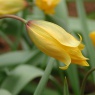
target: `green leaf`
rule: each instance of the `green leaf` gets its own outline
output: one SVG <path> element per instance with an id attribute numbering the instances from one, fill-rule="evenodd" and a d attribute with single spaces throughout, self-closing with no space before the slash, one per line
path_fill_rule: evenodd
<path id="1" fill-rule="evenodd" d="M 89 59 L 90 59 L 89 61 L 89 65 L 90 63 L 91 67 L 95 67 L 95 63 L 94 65 L 95 61 L 95 49 L 89 36 L 89 29 L 87 23 L 87 19 L 85 10 L 84 5 L 84 4 L 83 0 L 76 0 L 76 4 L 78 15 L 80 20 L 82 31 L 84 42 L 86 46 Z M 93 74 L 93 79 L 95 84 L 95 72 L 91 73 Z"/>
<path id="2" fill-rule="evenodd" d="M 4 89 L 0 89 L 0 95 L 12 95 L 10 92 Z"/>
<path id="3" fill-rule="evenodd" d="M 39 20 L 44 19 L 45 19 L 45 15 L 44 15 L 43 11 L 42 11 L 36 6 L 35 5 L 32 9 L 32 14 L 28 16 L 27 20 L 31 20 L 30 19 L 32 20 L 37 19 L 41 19 Z"/>
<path id="4" fill-rule="evenodd" d="M 72 88 L 75 94 L 76 95 L 80 95 L 80 91 L 79 88 L 80 90 L 79 81 L 78 73 L 77 66 L 73 65 L 70 65 L 70 66 L 67 70 L 68 77 L 70 81 Z"/>
<path id="5" fill-rule="evenodd" d="M 67 27 L 64 20 L 65 19 L 62 19 L 54 15 L 54 16 L 49 15 L 48 17 L 47 15 L 47 18 L 48 20 L 53 22 L 66 29 L 67 29 L 67 28 L 69 25 L 70 31 L 67 32 L 73 31 L 71 32 L 75 31 L 79 31 L 82 32 L 82 30 L 79 18 L 74 17 L 70 17 L 68 18 L 69 22 L 68 20 L 69 24 Z M 87 22 L 89 30 L 90 30 L 89 33 L 94 30 L 95 30 L 95 21 L 88 19 L 87 18 Z"/>
<path id="6" fill-rule="evenodd" d="M 67 22 L 68 18 L 68 11 L 66 3 L 66 0 L 60 0 L 60 2 L 57 6 L 56 8 L 55 15 L 60 18 L 65 20 L 66 24 L 68 21 Z"/>
<path id="7" fill-rule="evenodd" d="M 28 64 L 32 64 L 32 65 L 38 66 L 39 64 L 40 66 L 44 64 L 46 66 L 46 64 L 44 64 L 44 61 L 46 56 L 49 57 L 43 53 L 39 51 L 35 56 L 34 56 L 27 62 Z M 40 60 L 40 61 L 39 61 Z M 47 62 L 46 63 L 47 63 Z"/>
<path id="8" fill-rule="evenodd" d="M 63 95 L 69 95 L 68 84 L 67 83 L 66 76 L 64 82 L 64 87 L 63 92 L 64 90 L 63 94 L 64 93 Z"/>
<path id="9" fill-rule="evenodd" d="M 41 95 L 45 87 L 48 80 L 50 76 L 50 74 L 53 68 L 54 60 L 53 58 L 49 58 L 49 61 L 43 75 L 34 93 L 34 95 Z"/>
<path id="10" fill-rule="evenodd" d="M 37 68 L 30 65 L 21 65 L 17 67 L 11 71 L 9 76 L 5 79 L 1 86 L 1 88 L 6 89 L 12 93 L 14 95 L 18 94 L 29 82 L 38 77 L 43 75 L 43 71 Z"/>
<path id="11" fill-rule="evenodd" d="M 35 50 L 33 51 L 19 51 L 11 52 L 4 54 L 0 55 L 0 67 L 5 66 L 10 66 L 18 64 L 27 62 L 29 59 L 36 55 L 39 51 Z"/>
<path id="12" fill-rule="evenodd" d="M 46 87 L 45 88 L 42 94 L 43 95 L 61 95 L 57 90 L 53 88 L 54 89 Z M 33 84 L 28 84 L 23 90 L 22 92 L 25 91 L 32 93 L 34 93 L 35 90 L 37 86 L 37 83 L 31 83 Z M 31 88 L 32 88 L 32 89 L 31 90 Z"/>
<path id="13" fill-rule="evenodd" d="M 59 21 L 64 22 L 65 26 L 66 27 L 62 27 L 65 28 L 66 30 L 66 31 L 70 32 L 70 30 L 68 26 L 69 26 L 68 20 L 69 20 L 68 14 L 68 10 L 66 2 L 66 0 L 60 0 L 60 2 L 56 8 L 55 16 L 57 16 L 57 17 L 62 19 Z"/>
<path id="14" fill-rule="evenodd" d="M 72 32 L 74 31 L 78 31 L 82 32 L 81 24 L 80 23 L 80 19 L 75 17 L 69 17 L 69 27 Z M 89 33 L 94 30 L 95 30 L 95 21 L 93 20 L 87 19 L 87 22 L 89 30 L 90 30 Z M 85 31 L 84 30 L 84 32 L 85 32 Z"/>

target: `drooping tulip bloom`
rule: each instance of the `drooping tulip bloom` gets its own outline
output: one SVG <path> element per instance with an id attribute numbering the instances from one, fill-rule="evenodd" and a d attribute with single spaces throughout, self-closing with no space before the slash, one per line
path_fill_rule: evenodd
<path id="1" fill-rule="evenodd" d="M 35 0 L 35 4 L 42 10 L 47 14 L 54 14 L 54 9 L 58 4 L 60 1 L 61 0 Z"/>
<path id="2" fill-rule="evenodd" d="M 26 25 L 28 32 L 29 35 L 31 39 L 40 50 L 46 54 L 62 62 L 67 66 L 63 67 L 59 67 L 62 69 L 67 69 L 70 64 L 70 63 L 74 63 L 82 66 L 88 66 L 90 65 L 86 62 L 87 58 L 86 58 L 82 55 L 81 51 L 84 47 L 84 46 L 82 43 L 81 45 L 81 41 L 82 40 L 79 41 L 70 34 L 65 31 L 64 29 L 57 25 L 50 22 L 44 21 L 29 21 Z M 80 38 L 81 39 L 81 36 Z"/>
<path id="3" fill-rule="evenodd" d="M 92 41 L 94 46 L 95 46 L 95 31 L 94 31 L 90 33 L 90 37 Z"/>
<path id="4" fill-rule="evenodd" d="M 9 14 L 13 14 L 19 11 L 24 9 L 27 5 L 27 2 L 24 0 L 0 0 L 0 16 L 3 15 Z"/>

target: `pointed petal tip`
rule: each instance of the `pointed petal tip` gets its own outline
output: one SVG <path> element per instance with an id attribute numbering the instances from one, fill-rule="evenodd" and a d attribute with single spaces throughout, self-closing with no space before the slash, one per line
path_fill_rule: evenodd
<path id="1" fill-rule="evenodd" d="M 62 70 L 67 70 L 69 66 L 65 66 L 63 67 L 58 67 Z"/>
<path id="2" fill-rule="evenodd" d="M 84 61 L 83 64 L 85 66 L 90 66 L 88 62 L 86 61 Z M 89 60 L 89 58 L 86 58 L 86 60 Z"/>
<path id="3" fill-rule="evenodd" d="M 88 63 L 84 65 L 86 66 L 91 66 L 88 64 Z"/>
<path id="4" fill-rule="evenodd" d="M 90 66 L 87 61 L 83 61 L 82 64 L 79 65 L 83 66 Z"/>

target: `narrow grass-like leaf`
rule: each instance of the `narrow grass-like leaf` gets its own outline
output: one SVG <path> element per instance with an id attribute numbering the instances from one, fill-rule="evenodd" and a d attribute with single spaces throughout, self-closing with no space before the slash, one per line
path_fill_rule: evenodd
<path id="1" fill-rule="evenodd" d="M 75 94 L 76 95 L 80 95 L 80 90 L 78 89 L 80 89 L 79 85 L 79 81 L 77 67 L 75 65 L 71 65 L 68 69 L 67 72 L 71 85 L 73 90 Z"/>
<path id="2" fill-rule="evenodd" d="M 42 11 L 36 6 L 35 5 L 32 9 L 32 14 L 28 16 L 27 20 L 28 20 L 32 19 L 30 20 L 34 19 L 32 20 L 37 19 L 35 20 L 39 19 L 42 20 L 40 19 L 45 19 L 45 15 L 44 15 L 43 11 Z"/>
<path id="3" fill-rule="evenodd" d="M 28 59 L 27 63 L 35 65 L 42 65 L 42 64 L 44 60 L 46 55 L 43 53 L 39 51 L 38 53 L 29 60 Z M 46 64 L 45 63 L 45 65 L 46 65 Z"/>
<path id="4" fill-rule="evenodd" d="M 84 40 L 87 50 L 88 56 L 90 60 L 89 61 L 89 65 L 90 63 L 91 67 L 95 67 L 95 49 L 89 36 L 89 31 L 87 23 L 87 19 L 86 14 L 83 3 L 83 0 L 76 0 L 76 4 L 78 13 L 80 20 L 82 31 L 83 36 Z M 93 72 L 93 77 L 95 83 L 95 72 Z"/>
<path id="5" fill-rule="evenodd" d="M 70 32 L 68 31 L 70 31 L 68 25 L 69 27 L 68 19 L 69 21 L 68 17 L 69 19 L 68 15 L 68 11 L 66 3 L 66 0 L 60 0 L 60 2 L 57 6 L 56 9 L 55 16 L 57 16 L 58 18 L 56 18 L 55 22 L 56 21 L 59 23 L 56 23 L 60 25 L 60 21 L 62 24 L 63 21 L 63 25 L 65 25 L 65 27 L 62 27 L 66 29 L 66 31 Z M 59 18 L 60 18 L 59 21 L 58 20 L 58 19 Z M 62 25 L 61 24 L 61 26 L 62 26 Z"/>
<path id="6" fill-rule="evenodd" d="M 0 95 L 12 95 L 10 92 L 5 89 L 0 89 Z"/>
<path id="7" fill-rule="evenodd" d="M 0 67 L 6 66 L 10 66 L 18 64 L 27 62 L 29 59 L 36 55 L 39 51 L 35 50 L 31 51 L 19 51 L 11 52 L 4 54 L 0 55 Z"/>
<path id="8" fill-rule="evenodd" d="M 65 76 L 64 85 L 63 92 L 64 94 L 62 95 L 69 95 L 69 93 L 67 81 L 66 77 Z"/>
<path id="9" fill-rule="evenodd" d="M 75 17 L 69 17 L 69 23 L 70 27 L 69 27 L 71 31 L 78 31 L 82 32 L 81 23 L 80 24 L 80 19 Z M 90 31 L 89 32 L 89 33 L 94 30 L 95 30 L 95 21 L 93 20 L 87 19 L 87 24 Z M 85 32 L 85 31 L 84 30 L 84 32 Z"/>
<path id="10" fill-rule="evenodd" d="M 67 25 L 68 23 L 68 11 L 66 3 L 66 0 L 60 0 L 60 3 L 57 5 L 55 13 L 56 16 L 64 20 Z"/>
<path id="11" fill-rule="evenodd" d="M 42 94 L 43 95 L 61 95 L 58 91 L 53 88 L 54 89 L 46 87 L 45 88 Z M 29 93 L 34 93 L 35 89 L 36 89 L 37 85 L 36 83 L 31 83 L 33 84 L 28 84 L 24 89 L 24 91 L 31 92 Z M 32 89 L 31 90 L 31 88 L 32 88 Z"/>
<path id="12" fill-rule="evenodd" d="M 30 65 L 21 65 L 17 67 L 11 71 L 9 76 L 5 79 L 1 86 L 1 88 L 5 89 L 12 93 L 12 95 L 15 95 L 19 93 L 26 85 L 27 84 L 34 79 L 38 77 L 43 75 L 43 71 L 42 70 L 37 68 Z"/>

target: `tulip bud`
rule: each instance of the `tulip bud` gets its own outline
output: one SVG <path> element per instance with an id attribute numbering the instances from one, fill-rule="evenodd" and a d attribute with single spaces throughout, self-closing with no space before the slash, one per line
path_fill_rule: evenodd
<path id="1" fill-rule="evenodd" d="M 0 16 L 3 15 L 9 14 L 13 14 L 19 11 L 24 9 L 27 5 L 27 2 L 24 0 L 5 0 L 7 1 L 3 0 L 0 0 Z"/>
<path id="2" fill-rule="evenodd" d="M 67 66 L 63 67 L 59 67 L 62 69 L 67 69 L 71 62 L 77 64 L 84 66 L 88 66 L 90 65 L 86 62 L 87 58 L 86 58 L 82 55 L 81 51 L 84 47 L 83 48 L 83 44 L 81 44 L 81 40 L 79 41 L 70 34 L 65 31 L 64 29 L 57 25 L 49 22 L 43 21 L 29 21 L 26 25 L 28 32 L 29 35 L 31 39 L 40 50 L 46 54 L 62 62 Z"/>
<path id="3" fill-rule="evenodd" d="M 54 14 L 54 9 L 56 6 L 56 4 L 57 6 L 60 1 L 61 0 L 35 0 L 35 4 L 42 10 L 47 14 Z"/>

